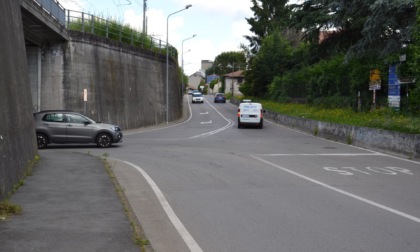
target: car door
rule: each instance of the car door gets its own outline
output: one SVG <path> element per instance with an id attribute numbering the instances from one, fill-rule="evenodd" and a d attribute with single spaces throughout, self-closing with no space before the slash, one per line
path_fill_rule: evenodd
<path id="1" fill-rule="evenodd" d="M 66 141 L 67 136 L 66 129 L 67 131 L 63 113 L 48 113 L 50 114 L 45 114 L 43 118 L 41 123 L 43 128 L 44 128 L 43 132 L 47 132 L 49 136 L 51 142 L 56 143 L 65 143 Z"/>
<path id="2" fill-rule="evenodd" d="M 64 116 L 66 117 L 67 139 L 67 143 L 87 143 L 94 142 L 93 129 L 91 122 L 81 115 L 77 114 L 74 114 L 68 113 Z"/>

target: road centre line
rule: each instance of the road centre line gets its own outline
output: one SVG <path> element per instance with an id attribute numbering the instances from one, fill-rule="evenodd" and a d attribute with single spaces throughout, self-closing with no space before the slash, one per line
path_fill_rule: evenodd
<path id="1" fill-rule="evenodd" d="M 234 125 L 233 121 L 229 119 L 228 119 L 222 114 L 213 106 L 205 98 L 207 104 L 215 110 L 222 118 L 228 122 L 228 124 L 224 126 L 223 127 L 212 131 L 197 135 L 189 137 L 189 139 L 192 139 L 200 137 L 204 137 L 212 135 L 225 130 L 226 129 Z"/>
<path id="2" fill-rule="evenodd" d="M 151 187 L 160 203 L 165 212 L 172 223 L 188 247 L 191 252 L 203 252 L 203 251 L 182 223 L 173 210 L 163 193 L 153 180 L 143 169 L 136 165 L 127 161 L 120 160 L 124 163 L 131 166 L 141 173 L 143 177 L 144 177 Z"/>
<path id="3" fill-rule="evenodd" d="M 265 160 L 261 158 L 256 155 L 251 155 L 251 157 L 264 163 L 268 164 L 281 170 L 301 178 L 331 190 L 342 194 L 363 202 L 379 208 L 395 214 L 406 218 L 415 222 L 420 223 L 420 218 L 413 216 L 392 208 L 386 206 L 367 199 L 356 195 L 335 187 L 329 185 L 301 174 L 280 166 L 273 163 Z"/>

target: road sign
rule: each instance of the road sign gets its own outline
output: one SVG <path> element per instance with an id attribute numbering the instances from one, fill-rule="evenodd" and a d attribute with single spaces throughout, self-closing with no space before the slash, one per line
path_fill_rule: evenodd
<path id="1" fill-rule="evenodd" d="M 397 69 L 397 65 L 395 64 L 391 64 L 390 66 L 389 64 L 389 68 L 388 89 L 388 106 L 397 110 L 399 110 L 400 106 L 400 85 L 398 80 Z"/>
<path id="2" fill-rule="evenodd" d="M 369 90 L 380 90 L 381 88 L 381 79 L 380 70 L 378 69 L 374 69 L 370 71 L 370 77 L 369 86 Z"/>

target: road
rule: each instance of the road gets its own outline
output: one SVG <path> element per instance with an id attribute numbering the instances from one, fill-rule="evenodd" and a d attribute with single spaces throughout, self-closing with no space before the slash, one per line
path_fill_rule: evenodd
<path id="1" fill-rule="evenodd" d="M 286 128 L 266 121 L 263 129 L 250 128 L 238 129 L 236 122 L 236 107 L 231 104 L 214 104 L 211 96 L 206 96 L 204 104 L 188 104 L 192 115 L 185 122 L 156 129 L 130 131 L 125 134 L 124 143 L 109 149 L 87 148 L 89 152 L 96 155 L 105 155 L 126 162 L 126 169 L 132 169 L 134 174 L 128 177 L 138 176 L 146 179 L 137 182 L 145 185 L 158 196 L 148 202 L 148 212 L 162 215 L 151 220 L 141 220 L 148 236 L 158 252 L 162 247 L 158 244 L 170 241 L 159 236 L 165 232 L 177 234 L 187 251 L 300 251 L 420 251 L 420 163 L 322 139 Z M 159 220 L 167 219 L 172 228 L 164 228 Z M 174 247 L 173 251 L 182 250 Z"/>

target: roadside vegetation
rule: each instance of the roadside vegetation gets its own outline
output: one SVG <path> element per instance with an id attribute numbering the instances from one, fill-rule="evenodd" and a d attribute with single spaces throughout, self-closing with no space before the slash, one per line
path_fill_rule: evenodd
<path id="1" fill-rule="evenodd" d="M 116 20 L 109 19 L 105 19 L 88 14 L 74 11 L 71 11 L 71 19 L 67 27 L 68 31 L 69 30 L 87 33 L 117 41 L 163 55 L 166 55 L 166 43 L 158 39 L 152 37 L 142 32 L 140 32 L 128 25 L 124 25 Z M 176 48 L 169 46 L 169 56 L 176 59 L 178 54 Z"/>
<path id="2" fill-rule="evenodd" d="M 22 186 L 25 184 L 25 180 L 27 176 L 31 176 L 32 174 L 33 169 L 39 161 L 40 157 L 36 155 L 33 160 L 29 161 L 25 169 L 24 177 L 19 180 L 13 187 L 12 191 L 10 191 L 6 196 L 5 194 L 4 200 L 0 200 L 0 221 L 4 220 L 8 218 L 13 215 L 18 215 L 22 213 L 22 208 L 20 205 L 10 202 L 9 200 L 14 193 Z"/>
<path id="3" fill-rule="evenodd" d="M 244 72 L 244 78 L 239 90 L 247 97 L 257 97 L 270 110 L 285 114 L 317 120 L 420 134 L 420 0 L 361 1 L 351 0 L 304 1 L 289 5 L 287 0 L 252 0 L 253 17 L 246 18 L 253 34 L 246 37 L 249 45 L 241 45 L 242 51 L 238 52 L 223 53 L 215 58 L 215 67 L 206 71 L 207 74 L 215 73 L 222 76 L 227 73 L 222 71 L 226 66 L 239 65 Z M 390 66 L 395 66 L 399 81 L 399 105 L 389 106 L 389 78 Z M 373 82 L 372 74 L 374 69 L 379 74 L 374 82 L 380 86 L 374 93 L 370 86 Z M 238 56 L 233 54 L 245 55 L 245 61 Z"/>
<path id="4" fill-rule="evenodd" d="M 406 116 L 387 108 L 380 108 L 373 111 L 356 112 L 349 108 L 328 108 L 306 104 L 300 104 L 282 103 L 264 100 L 260 101 L 261 102 L 267 110 L 268 110 L 282 114 L 327 122 L 367 127 L 413 134 L 420 134 L 420 117 Z"/>

